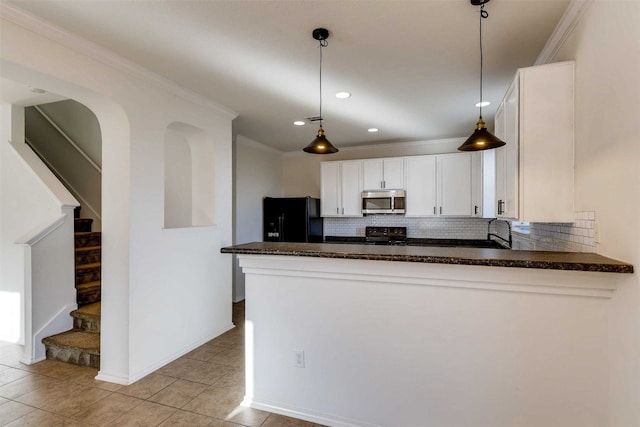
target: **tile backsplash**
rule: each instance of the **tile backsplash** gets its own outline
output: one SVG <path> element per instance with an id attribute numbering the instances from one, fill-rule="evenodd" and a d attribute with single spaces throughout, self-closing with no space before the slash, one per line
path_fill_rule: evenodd
<path id="1" fill-rule="evenodd" d="M 487 224 L 490 219 L 474 218 L 416 218 L 397 215 L 372 215 L 364 217 L 348 218 L 324 218 L 324 236 L 365 236 L 365 226 L 398 226 L 407 227 L 407 236 L 411 238 L 440 238 L 463 239 L 485 239 L 487 235 Z"/>
<path id="2" fill-rule="evenodd" d="M 517 232 L 517 226 L 513 233 L 514 249 L 533 250 L 568 251 L 577 252 L 595 252 L 596 247 L 595 238 L 595 212 L 591 211 L 576 212 L 576 220 L 572 223 L 530 223 L 528 233 L 523 233 Z"/>
<path id="3" fill-rule="evenodd" d="M 480 218 L 416 218 L 397 215 L 373 215 L 364 217 L 350 218 L 324 218 L 324 236 L 365 236 L 365 226 L 400 226 L 407 227 L 407 236 L 413 238 L 486 239 L 490 219 Z M 526 226 L 514 225 L 513 230 L 513 249 L 583 252 L 595 252 L 596 247 L 595 238 L 595 212 L 591 211 L 576 212 L 576 220 L 572 223 L 531 223 Z M 508 239 L 508 227 L 505 221 L 496 221 L 491 226 L 491 232 Z"/>

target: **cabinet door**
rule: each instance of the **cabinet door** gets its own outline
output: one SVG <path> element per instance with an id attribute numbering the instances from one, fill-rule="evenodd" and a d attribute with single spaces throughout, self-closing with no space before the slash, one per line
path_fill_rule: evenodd
<path id="1" fill-rule="evenodd" d="M 321 162 L 321 216 L 325 217 L 336 216 L 340 215 L 340 164 L 339 162 Z"/>
<path id="2" fill-rule="evenodd" d="M 506 145 L 504 146 L 505 166 L 505 188 L 503 210 L 502 217 L 516 219 L 519 217 L 519 129 L 519 102 L 518 77 L 506 93 L 504 104 L 505 139 Z"/>
<path id="3" fill-rule="evenodd" d="M 495 212 L 497 217 L 502 217 L 504 212 L 504 203 L 506 196 L 506 145 L 493 150 L 495 154 Z M 504 101 L 499 107 L 495 116 L 495 136 L 504 141 L 508 144 L 513 143 L 506 140 L 505 131 L 504 108 Z"/>
<path id="4" fill-rule="evenodd" d="M 485 151 L 471 152 L 471 173 L 472 195 L 472 216 L 477 217 L 483 217 L 483 205 L 484 161 L 484 153 L 492 150 L 483 150 Z"/>
<path id="5" fill-rule="evenodd" d="M 362 161 L 347 161 L 341 162 L 341 187 L 342 203 L 341 214 L 345 216 L 362 216 Z"/>
<path id="6" fill-rule="evenodd" d="M 383 188 L 388 189 L 405 189 L 404 175 L 404 160 L 401 156 L 400 158 L 394 158 L 384 159 L 383 164 Z"/>
<path id="7" fill-rule="evenodd" d="M 426 217 L 437 215 L 436 206 L 437 202 L 436 195 L 436 156 L 416 156 L 406 158 L 406 203 L 405 216 L 413 216 Z"/>
<path id="8" fill-rule="evenodd" d="M 438 167 L 439 195 L 438 214 L 445 216 L 472 216 L 472 195 L 471 172 L 471 153 L 459 153 L 454 154 L 438 156 Z"/>
<path id="9" fill-rule="evenodd" d="M 386 188 L 384 187 L 383 166 L 383 159 L 370 159 L 362 161 L 363 175 L 363 190 L 376 190 Z"/>

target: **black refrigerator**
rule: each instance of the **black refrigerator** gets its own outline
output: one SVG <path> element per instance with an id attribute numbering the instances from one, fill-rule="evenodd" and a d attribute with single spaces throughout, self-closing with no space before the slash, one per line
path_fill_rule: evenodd
<path id="1" fill-rule="evenodd" d="M 268 197 L 263 198 L 263 241 L 297 242 L 323 242 L 323 220 L 320 216 L 320 200 L 314 198 L 306 197 L 274 198 Z"/>

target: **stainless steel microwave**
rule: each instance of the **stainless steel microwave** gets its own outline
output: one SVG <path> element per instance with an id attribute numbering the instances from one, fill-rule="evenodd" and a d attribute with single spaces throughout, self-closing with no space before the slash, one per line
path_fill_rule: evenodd
<path id="1" fill-rule="evenodd" d="M 366 215 L 373 214 L 405 214 L 405 190 L 380 190 L 378 191 L 362 191 L 362 213 Z"/>

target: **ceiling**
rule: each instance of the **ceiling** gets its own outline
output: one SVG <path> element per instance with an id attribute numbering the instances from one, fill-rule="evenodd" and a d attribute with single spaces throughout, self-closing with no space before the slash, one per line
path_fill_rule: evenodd
<path id="1" fill-rule="evenodd" d="M 100 45 L 238 113 L 233 125 L 236 133 L 283 151 L 298 151 L 315 138 L 317 122 L 295 127 L 292 122 L 319 115 L 319 43 L 310 36 L 313 28 L 322 27 L 329 29 L 328 47 L 324 48 L 322 77 L 324 126 L 327 137 L 338 148 L 350 146 L 399 141 L 416 141 L 467 136 L 472 133 L 479 111 L 474 105 L 479 101 L 479 7 L 471 5 L 468 0 L 286 1 L 183 0 L 179 1 L 32 0 L 28 1 L 2 0 Z M 484 65 L 484 98 L 493 103 L 482 111 L 485 120 L 489 123 L 517 68 L 532 65 L 569 4 L 570 0 L 493 0 L 485 6 L 490 16 L 483 23 Z M 349 91 L 353 95 L 344 101 L 334 97 L 338 91 Z M 367 132 L 372 126 L 380 130 L 376 133 Z"/>

